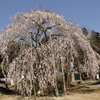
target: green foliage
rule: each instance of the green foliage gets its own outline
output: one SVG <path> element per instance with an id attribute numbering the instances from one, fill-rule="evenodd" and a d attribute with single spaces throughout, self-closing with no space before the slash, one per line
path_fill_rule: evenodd
<path id="1" fill-rule="evenodd" d="M 47 37 L 44 37 L 41 41 L 42 44 L 46 44 L 49 40 L 49 36 L 45 36 Z"/>
<path id="2" fill-rule="evenodd" d="M 84 35 L 88 35 L 88 31 L 85 27 L 81 29 L 83 30 L 82 31 Z"/>
<path id="3" fill-rule="evenodd" d="M 93 49 L 95 51 L 100 54 L 100 33 L 92 30 L 91 33 L 91 35 L 90 42 Z"/>
<path id="4" fill-rule="evenodd" d="M 54 87 L 50 85 L 48 85 L 46 89 L 44 91 L 44 95 L 54 95 Z"/>
<path id="5" fill-rule="evenodd" d="M 2 72 L 1 65 L 0 67 L 0 78 L 3 78 L 4 77 Z"/>
<path id="6" fill-rule="evenodd" d="M 93 43 L 97 45 L 100 39 L 99 34 L 100 36 L 100 33 L 98 32 L 96 32 L 92 30 L 91 33 L 91 42 L 95 42 Z"/>
<path id="7" fill-rule="evenodd" d="M 3 59 L 1 54 L 0 57 L 0 65 L 2 63 L 2 59 Z"/>
<path id="8" fill-rule="evenodd" d="M 62 94 L 64 93 L 64 90 L 62 89 L 58 91 L 61 95 Z"/>
<path id="9" fill-rule="evenodd" d="M 0 78 L 3 78 L 4 77 L 2 71 L 1 65 L 2 61 L 2 56 L 0 54 Z"/>
<path id="10" fill-rule="evenodd" d="M 20 50 L 20 46 L 17 42 L 13 41 L 10 41 L 8 44 L 8 48 L 6 52 L 8 55 L 10 63 L 11 62 L 12 62 L 13 59 L 18 56 L 18 54 Z"/>

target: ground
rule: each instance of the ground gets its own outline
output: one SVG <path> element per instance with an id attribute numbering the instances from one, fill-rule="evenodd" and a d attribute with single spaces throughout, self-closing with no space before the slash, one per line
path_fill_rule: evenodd
<path id="1" fill-rule="evenodd" d="M 97 92 L 93 93 L 87 93 L 83 94 L 77 93 L 73 93 L 69 95 L 67 95 L 60 97 L 47 97 L 43 99 L 44 98 L 39 99 L 41 98 L 37 98 L 36 100 L 100 100 L 100 91 L 99 93 Z M 12 95 L 14 96 L 10 95 L 2 95 L 4 96 L 0 96 L 0 100 L 27 100 L 27 98 L 22 98 L 18 96 Z M 36 99 L 31 99 L 34 100 Z M 48 98 L 50 99 L 47 99 Z"/>
<path id="2" fill-rule="evenodd" d="M 99 80 L 98 82 L 90 83 L 86 84 L 88 83 L 81 84 L 71 88 L 70 91 L 71 92 L 69 92 L 65 95 L 61 95 L 57 97 L 51 96 L 53 97 L 39 97 L 35 99 L 32 97 L 32 99 L 30 100 L 100 100 L 100 84 L 99 86 L 100 82 Z M 3 94 L 0 94 L 0 100 L 29 100 L 27 98 L 23 98 L 15 94 L 14 94 L 4 93 L 6 94 L 1 95 Z"/>

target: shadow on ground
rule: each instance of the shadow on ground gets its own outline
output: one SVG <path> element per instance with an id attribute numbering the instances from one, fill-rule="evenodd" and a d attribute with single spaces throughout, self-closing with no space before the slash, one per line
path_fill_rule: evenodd
<path id="1" fill-rule="evenodd" d="M 3 94 L 8 95 L 13 95 L 18 94 L 14 91 L 9 89 L 3 88 L 5 87 L 0 87 L 0 92 L 3 96 Z"/>
<path id="2" fill-rule="evenodd" d="M 77 89 L 78 92 L 81 93 L 90 93 L 94 92 L 94 89 L 89 88 L 91 87 L 85 86 L 79 86 Z"/>
<path id="3" fill-rule="evenodd" d="M 90 85 L 100 85 L 100 81 L 96 82 Z"/>

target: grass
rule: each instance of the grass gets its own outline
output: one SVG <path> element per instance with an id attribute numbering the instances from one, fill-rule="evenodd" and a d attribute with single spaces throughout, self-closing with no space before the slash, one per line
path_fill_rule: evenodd
<path id="1" fill-rule="evenodd" d="M 80 84 L 78 84 L 78 80 L 77 82 L 71 82 L 70 86 L 67 90 L 67 92 L 80 93 L 87 93 L 96 92 L 100 92 L 100 88 L 94 89 L 92 89 L 88 86 L 95 86 L 95 84 L 98 85 L 96 84 L 100 82 L 100 81 L 96 82 L 92 83 L 94 82 L 80 82 Z M 15 89 L 15 86 L 9 86 L 11 90 L 4 88 L 2 84 L 0 84 L 0 93 L 9 95 L 16 94 L 17 93 Z M 50 86 L 48 86 L 48 89 L 46 89 L 43 96 L 50 96 L 50 95 L 54 96 L 55 95 L 54 92 L 53 88 Z M 59 91 L 59 95 L 62 95 L 64 93 L 63 89 L 60 88 Z"/>

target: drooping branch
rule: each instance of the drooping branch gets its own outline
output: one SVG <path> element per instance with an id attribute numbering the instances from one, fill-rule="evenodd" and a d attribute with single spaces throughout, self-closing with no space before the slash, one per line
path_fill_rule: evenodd
<path id="1" fill-rule="evenodd" d="M 76 58 L 77 58 L 77 60 L 80 55 L 80 53 L 78 53 L 79 49 L 83 52 L 84 56 L 82 56 L 84 60 L 83 69 L 85 71 L 91 74 L 92 77 L 94 77 L 98 70 L 98 65 L 99 61 L 95 53 L 91 47 L 89 42 L 80 29 L 75 23 L 67 21 L 60 15 L 56 13 L 51 11 L 34 9 L 33 10 L 27 13 L 18 13 L 13 17 L 13 21 L 6 29 L 1 32 L 0 37 L 1 42 L 0 43 L 0 50 L 3 55 L 4 55 L 5 61 L 7 68 L 5 68 L 5 63 L 3 68 L 8 72 L 6 77 L 9 77 L 13 79 L 17 84 L 17 88 L 20 93 L 25 96 L 30 96 L 32 93 L 32 89 L 35 87 L 36 83 L 37 85 L 36 80 L 39 82 L 38 85 L 41 90 L 42 90 L 47 87 L 48 83 L 50 83 L 55 89 L 56 87 L 56 95 L 58 95 L 57 92 L 57 85 L 56 76 L 57 78 L 56 72 L 61 70 L 59 70 L 58 66 L 59 67 L 63 66 L 66 61 L 70 64 L 68 65 L 71 66 L 71 63 L 75 63 Z M 27 45 L 27 43 L 31 43 L 31 45 L 30 45 L 26 48 L 21 49 L 21 51 L 10 63 L 6 62 L 8 61 L 7 59 L 8 55 L 6 51 L 8 50 L 9 44 L 10 41 L 14 41 L 17 43 L 21 43 L 19 42 L 23 41 L 22 43 L 23 45 Z M 58 64 L 62 57 L 62 65 Z M 42 43 L 44 38 L 45 41 L 46 37 L 48 41 L 46 41 Z M 68 54 L 65 53 L 68 52 Z M 64 71 L 63 74 L 64 76 Z"/>

